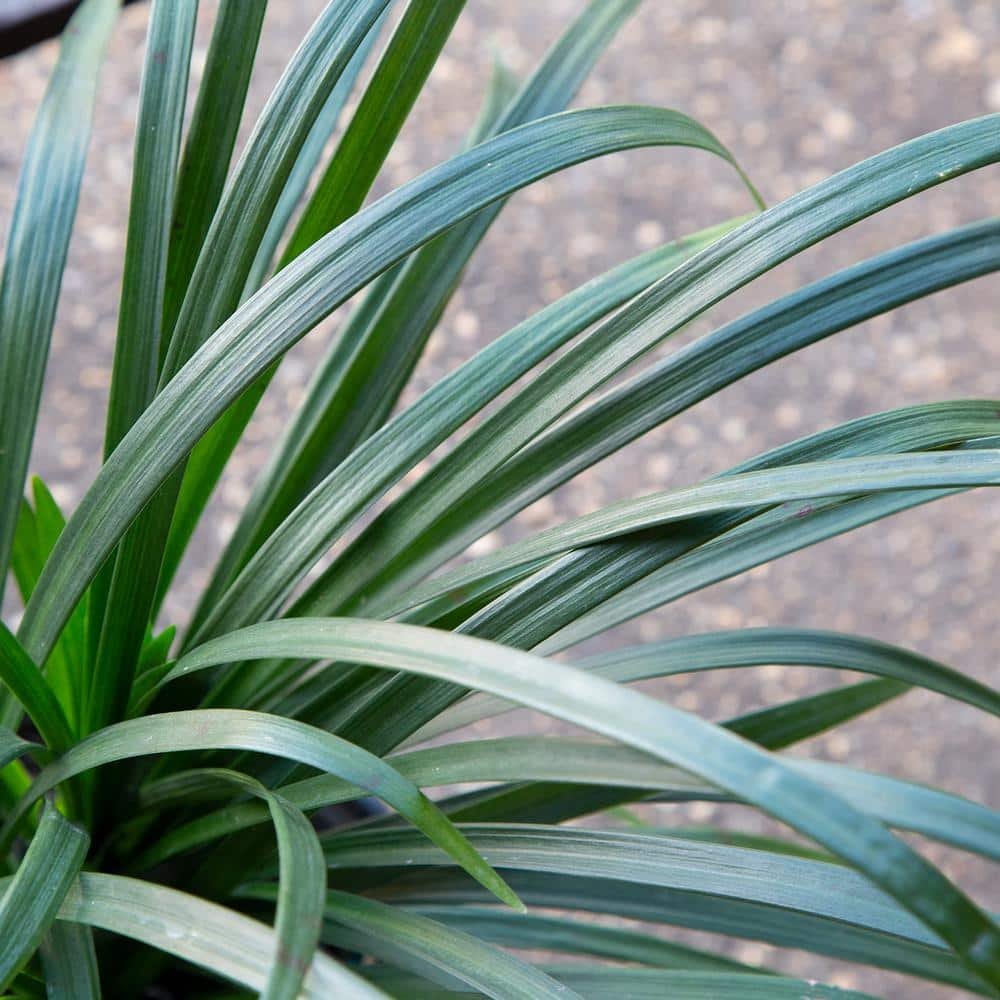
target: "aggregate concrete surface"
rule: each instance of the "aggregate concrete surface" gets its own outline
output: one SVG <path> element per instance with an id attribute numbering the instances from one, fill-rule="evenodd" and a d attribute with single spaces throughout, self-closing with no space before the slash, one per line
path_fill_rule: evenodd
<path id="1" fill-rule="evenodd" d="M 697 117 L 730 147 L 771 203 L 896 142 L 1000 107 L 1000 4 L 985 0 L 648 0 L 608 51 L 576 104 L 635 102 L 671 106 Z M 879 317 L 774 365 L 694 408 L 532 507 L 498 537 L 508 538 L 621 498 L 696 481 L 777 444 L 863 414 L 923 401 L 999 397 L 995 276 Z M 983 490 L 906 513 L 702 591 L 617 630 L 590 649 L 711 629 L 777 624 L 843 629 L 907 645 L 993 684 L 1000 683 L 994 604 L 995 567 L 1000 554 L 1000 506 L 993 491 Z M 549 179 L 514 197 L 479 253 L 416 374 L 408 400 L 510 326 L 587 278 L 647 247 L 750 209 L 748 196 L 725 165 L 691 149 L 655 149 L 605 158 Z M 97 468 L 116 322 L 117 297 L 129 197 L 131 150 L 147 8 L 139 4 L 121 14 L 104 72 L 89 163 L 60 307 L 33 464 L 65 506 L 76 504 Z M 453 152 L 473 119 L 494 48 L 522 75 L 581 6 L 583 0 L 472 0 L 376 185 L 379 193 L 406 180 Z M 925 782 L 1000 807 L 1000 770 L 995 765 L 996 720 L 930 693 L 914 692 L 800 751 Z M 994 167 L 943 185 L 827 241 L 726 301 L 663 349 L 669 351 L 753 306 L 893 246 L 998 212 L 1000 175 Z M 255 475 L 336 325 L 336 317 L 312 333 L 287 359 L 230 469 L 167 616 L 182 617 L 250 489 Z M 730 670 L 651 686 L 679 706 L 719 719 L 829 685 L 823 672 L 774 667 L 742 675 Z M 22 150 L 56 50 L 50 43 L 0 64 L 0 228 L 7 229 Z M 777 958 L 769 947 L 746 942 L 733 945 L 735 956 L 892 997 L 941 998 L 957 993 L 883 973 L 797 955 Z M 320 0 L 275 0 L 270 6 L 245 126 L 247 131 L 290 54 L 321 7 Z M 983 903 L 1000 909 L 1000 881 L 986 864 L 922 841 L 918 845 Z M 204 2 L 193 70 L 199 78 L 215 4 Z M 684 815 L 695 822 L 734 822 L 731 812 L 703 804 Z M 545 723 L 515 716 L 480 730 L 540 729 Z M 665 824 L 677 815 L 665 807 L 654 815 Z"/>

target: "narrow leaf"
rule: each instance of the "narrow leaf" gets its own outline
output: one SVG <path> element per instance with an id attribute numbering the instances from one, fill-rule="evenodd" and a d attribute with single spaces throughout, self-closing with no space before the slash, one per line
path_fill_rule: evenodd
<path id="1" fill-rule="evenodd" d="M 274 932 L 263 924 L 218 905 L 160 885 L 115 875 L 83 872 L 68 891 L 59 912 L 60 919 L 97 927 L 144 943 L 207 969 L 211 972 L 259 992 L 265 989 L 276 944 Z M 311 1000 L 329 1000 L 332 996 L 349 1000 L 387 1000 L 385 994 L 321 952 L 316 954 L 307 975 L 303 995 Z"/>
<path id="2" fill-rule="evenodd" d="M 57 919 L 53 922 L 40 947 L 48 1000 L 100 1000 L 101 992 L 98 966 L 91 929 L 83 924 L 76 924 Z"/>
<path id="3" fill-rule="evenodd" d="M 786 765 L 777 757 L 698 717 L 563 664 L 473 638 L 405 625 L 344 619 L 291 619 L 264 623 L 212 641 L 182 658 L 174 669 L 173 677 L 215 664 L 275 656 L 291 656 L 359 662 L 428 675 L 498 694 L 599 732 L 675 764 L 740 797 L 806 835 L 865 875 L 948 942 L 971 970 L 991 987 L 1000 984 L 1000 934 L 994 922 L 935 868 L 880 824 Z"/>
<path id="4" fill-rule="evenodd" d="M 491 868 L 471 850 L 462 835 L 418 789 L 379 758 L 335 736 L 293 720 L 238 710 L 196 710 L 152 715 L 119 723 L 94 733 L 65 752 L 58 760 L 44 769 L 4 825 L 0 840 L 7 843 L 27 809 L 47 792 L 74 775 L 113 762 L 156 753 L 226 749 L 251 751 L 285 757 L 339 776 L 382 798 L 444 848 L 461 866 L 504 902 L 519 908 L 519 903 Z"/>
<path id="5" fill-rule="evenodd" d="M 89 845 L 89 837 L 83 830 L 66 820 L 53 805 L 47 804 L 35 833 L 22 859 L 16 874 L 8 883 L 0 901 L 0 991 L 7 987 L 24 964 L 31 958 L 55 917 L 66 894 L 82 865 Z"/>
<path id="6" fill-rule="evenodd" d="M 0 286 L 0 455 L 0 594 L 2 598 L 33 437 L 60 287 L 84 167 L 99 69 L 118 5 L 117 0 L 87 0 L 65 28 L 60 55 L 34 125 L 21 172 Z"/>

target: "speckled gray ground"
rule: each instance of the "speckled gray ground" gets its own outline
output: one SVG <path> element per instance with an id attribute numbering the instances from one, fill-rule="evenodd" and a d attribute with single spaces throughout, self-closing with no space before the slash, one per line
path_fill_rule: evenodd
<path id="1" fill-rule="evenodd" d="M 771 202 L 882 148 L 955 121 L 1000 108 L 1000 6 L 991 0 L 648 0 L 588 82 L 579 104 L 641 101 L 673 106 L 699 117 L 733 149 Z M 875 320 L 764 371 L 681 417 L 524 514 L 522 526 L 534 527 L 620 497 L 693 481 L 774 444 L 864 413 L 920 401 L 996 395 L 1000 344 L 995 327 L 996 279 L 986 279 Z M 992 683 L 999 682 L 993 604 L 994 568 L 1000 553 L 1000 505 L 984 491 L 900 516 L 693 596 L 619 631 L 615 643 L 723 627 L 782 623 L 854 630 L 910 645 Z M 644 247 L 748 209 L 746 196 L 725 168 L 692 151 L 656 149 L 577 167 L 516 197 L 487 241 L 418 372 L 410 397 L 501 331 L 581 281 Z M 130 146 L 146 10 L 141 5 L 125 12 L 113 41 L 58 323 L 34 465 L 67 506 L 76 502 L 95 471 L 113 339 L 130 170 Z M 452 151 L 472 119 L 494 44 L 517 70 L 526 72 L 581 0 L 472 0 L 385 171 L 379 190 L 407 179 Z M 990 719 L 934 696 L 915 693 L 811 746 L 809 752 L 927 781 L 1000 807 L 1000 770 L 992 764 L 998 730 Z M 994 168 L 943 186 L 823 244 L 727 302 L 691 332 L 700 333 L 783 291 L 905 241 L 994 213 L 1000 208 L 1000 176 Z M 333 325 L 327 323 L 289 357 L 220 493 L 216 517 L 170 611 L 180 614 L 205 574 L 205 558 L 229 525 Z M 55 49 L 49 45 L 0 65 L 0 222 L 7 227 L 20 155 Z M 681 706 L 719 718 L 823 685 L 824 679 L 774 667 L 750 682 L 724 673 L 659 688 Z M 272 2 L 251 105 L 256 113 L 320 1 Z M 916 986 L 897 977 L 794 957 L 784 967 L 896 997 L 940 998 L 955 991 Z M 927 849 L 982 902 L 1000 907 L 996 874 L 954 851 Z M 200 69 L 213 4 L 205 2 L 197 52 Z M 770 949 L 746 943 L 735 952 L 747 960 L 768 960 Z M 706 806 L 693 814 L 700 821 L 720 819 Z"/>

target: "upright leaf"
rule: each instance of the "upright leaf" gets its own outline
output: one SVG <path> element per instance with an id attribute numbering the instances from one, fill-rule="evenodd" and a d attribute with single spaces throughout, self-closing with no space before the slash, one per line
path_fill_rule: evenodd
<path id="1" fill-rule="evenodd" d="M 128 229 L 115 352 L 105 434 L 105 458 L 113 451 L 152 399 L 158 382 L 166 273 L 177 166 L 198 0 L 155 0 L 150 19 L 139 106 Z M 141 579 L 119 574 L 115 585 L 114 565 L 109 564 L 101 573 L 92 592 L 89 612 L 90 646 L 95 652 L 87 695 L 85 726 L 89 728 L 107 716 L 115 694 L 115 679 L 122 669 L 121 661 L 145 635 L 146 616 L 141 597 Z M 110 616 L 106 604 L 111 587 L 116 587 Z"/>
<path id="2" fill-rule="evenodd" d="M 166 275 L 177 168 L 198 0 L 154 0 L 150 17 L 139 102 L 126 247 L 113 372 L 108 407 L 104 454 L 106 459 L 154 396 L 158 379 Z"/>
<path id="3" fill-rule="evenodd" d="M 731 158 L 712 136 L 685 115 L 660 109 L 616 107 L 565 113 L 523 126 L 485 142 L 418 177 L 348 220 L 274 278 L 233 315 L 162 390 L 100 472 L 67 527 L 25 613 L 20 632 L 26 649 L 43 660 L 87 583 L 141 510 L 154 521 L 166 513 L 159 502 L 146 506 L 196 442 L 230 403 L 311 327 L 379 273 L 460 220 L 518 188 L 569 165 L 612 152 L 654 145 L 692 145 Z M 431 424 L 421 411 L 407 410 L 408 427 L 397 420 L 383 429 L 397 439 L 412 438 L 412 427 L 426 425 L 415 444 L 421 450 L 463 421 L 461 406 L 469 416 L 487 401 L 467 392 L 455 399 L 455 383 L 464 381 L 461 371 L 440 382 L 433 396 L 451 396 L 455 401 Z M 374 482 L 359 482 L 344 498 L 351 508 L 365 508 L 396 479 L 396 470 L 374 462 Z M 147 532 L 141 528 L 132 533 L 131 552 L 121 565 L 146 573 L 160 558 L 141 543 Z M 340 474 L 389 453 L 384 435 L 376 435 L 339 468 Z M 497 372 L 480 354 L 476 368 L 488 385 L 496 385 Z M 114 698 L 125 704 L 129 683 L 119 683 Z M 393 462 L 407 466 L 416 460 L 412 448 Z M 288 576 L 277 565 L 269 576 L 283 582 Z M 155 578 L 149 590 L 150 607 L 155 593 Z M 433 405 L 428 395 L 423 410 Z"/>
<path id="4" fill-rule="evenodd" d="M 159 357 L 162 363 L 190 279 L 223 190 L 243 111 L 268 0 L 221 0 L 177 178 L 164 286 L 163 315 Z"/>
<path id="5" fill-rule="evenodd" d="M 352 119 L 297 225 L 283 254 L 282 261 L 288 263 L 360 208 L 465 4 L 465 0 L 439 0 L 433 4 L 411 2 L 397 27 Z"/>
<path id="6" fill-rule="evenodd" d="M 298 149 L 352 53 L 389 0 L 348 0 L 330 3 L 296 53 L 265 108 L 228 185 L 204 241 L 182 305 L 160 373 L 159 387 L 166 385 L 193 352 L 237 307 L 260 239 L 296 157 Z M 155 601 L 161 563 L 181 477 L 175 474 L 122 540 L 113 565 L 103 571 L 95 590 L 92 620 L 102 619 L 102 645 L 94 662 L 101 676 L 95 677 L 88 702 L 88 730 L 124 714 L 137 659 Z"/>
<path id="7" fill-rule="evenodd" d="M 83 830 L 66 820 L 51 804 L 47 804 L 35 833 L 13 879 L 7 885 L 0 902 L 0 990 L 5 989 L 20 969 L 32 956 L 53 922 L 67 892 L 82 866 L 89 843 L 89 837 Z"/>
<path id="8" fill-rule="evenodd" d="M 20 178 L 0 286 L 0 455 L 0 594 L 2 598 L 33 437 L 60 287 L 85 163 L 99 69 L 118 5 L 117 0 L 86 0 L 65 29 L 60 55 L 33 128 Z"/>
<path id="9" fill-rule="evenodd" d="M 266 375 L 255 386 L 246 391 L 212 427 L 194 449 L 186 465 L 183 481 L 173 515 L 158 584 L 155 611 L 160 607 L 206 504 L 220 477 L 225 464 L 239 440 L 254 411 L 268 379 Z M 263 236 L 246 282 L 243 297 L 248 297 L 260 288 L 272 267 L 273 259 L 291 218 L 303 195 L 324 149 L 339 120 L 356 81 L 376 40 L 388 12 L 387 8 L 358 47 L 330 93 L 302 146 Z"/>

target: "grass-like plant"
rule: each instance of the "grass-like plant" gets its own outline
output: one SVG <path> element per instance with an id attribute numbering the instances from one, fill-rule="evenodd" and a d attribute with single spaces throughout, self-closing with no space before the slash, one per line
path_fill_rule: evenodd
<path id="1" fill-rule="evenodd" d="M 0 288 L 0 584 L 11 572 L 25 605 L 16 635 L 0 628 L 0 989 L 5 996 L 67 998 L 155 996 L 380 997 L 857 998 L 680 944 L 656 928 L 693 928 L 877 966 L 989 996 L 1000 995 L 1000 927 L 894 831 L 911 831 L 994 860 L 1000 858 L 1000 815 L 966 799 L 885 776 L 795 756 L 793 745 L 918 686 L 1000 715 L 999 693 L 919 654 L 854 635 L 776 628 L 693 635 L 581 660 L 574 645 L 656 606 L 804 546 L 959 490 L 1000 483 L 998 402 L 978 399 L 889 410 L 794 441 L 696 485 L 632 499 L 554 526 L 482 557 L 454 561 L 470 544 L 585 468 L 745 374 L 865 319 L 1000 267 L 1000 224 L 995 219 L 934 236 L 858 264 L 724 325 L 594 399 L 595 392 L 712 305 L 790 257 L 891 204 L 1000 159 L 1000 115 L 961 123 L 878 154 L 776 205 L 648 252 L 592 280 L 505 333 L 402 410 L 399 396 L 478 244 L 512 192 L 580 161 L 637 147 L 679 144 L 738 166 L 709 131 L 679 112 L 637 106 L 563 110 L 637 0 L 592 0 L 522 86 L 498 68 L 464 151 L 367 206 L 369 190 L 463 7 L 462 0 L 407 3 L 326 165 L 322 153 L 384 23 L 390 0 L 332 0 L 292 58 L 233 168 L 229 168 L 265 8 L 264 0 L 222 0 L 191 124 L 182 129 L 197 0 L 155 0 L 150 15 L 103 467 L 67 521 L 39 479 L 23 497 L 49 343 L 83 167 L 102 54 L 117 0 L 86 0 L 70 24 L 25 157 Z M 154 627 L 196 523 L 282 355 L 321 320 L 356 297 L 182 633 Z M 850 669 L 875 676 L 715 725 L 627 686 L 640 678 L 767 664 Z M 616 805 L 702 799 L 754 806 L 812 843 L 700 829 L 614 826 Z M 463 726 L 525 705 L 588 731 L 588 736 L 470 738 Z M 501 402 L 442 459 L 387 504 L 378 502 L 428 455 L 502 395 Z M 477 790 L 429 799 L 421 789 L 462 784 Z M 389 809 L 345 811 L 371 796 Z"/>

